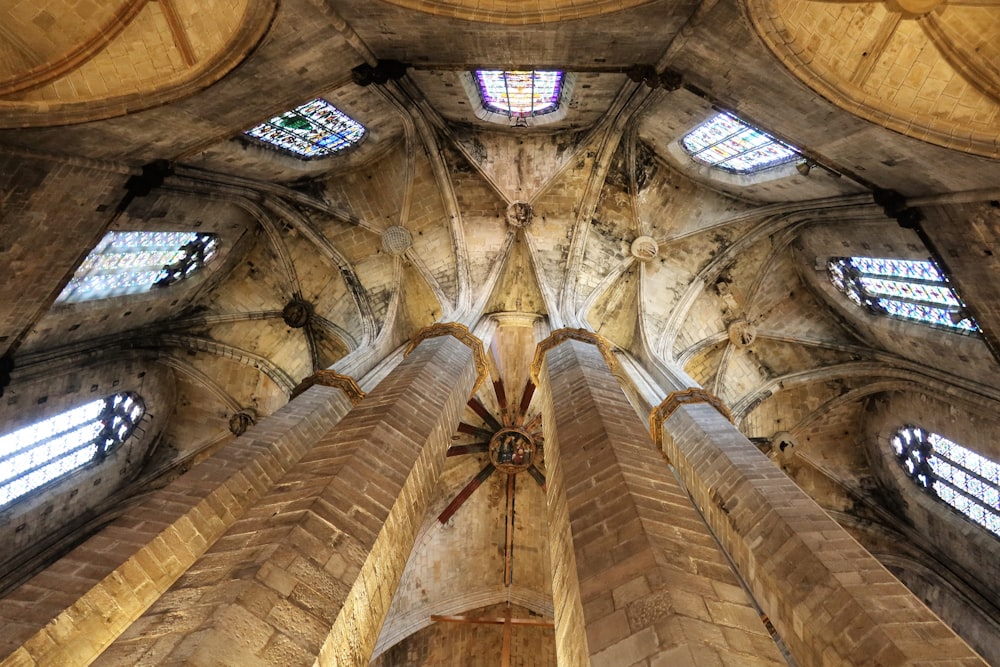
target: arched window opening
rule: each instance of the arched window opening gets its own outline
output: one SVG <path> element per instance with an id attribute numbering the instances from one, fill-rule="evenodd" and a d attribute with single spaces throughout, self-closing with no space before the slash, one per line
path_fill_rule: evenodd
<path id="1" fill-rule="evenodd" d="M 484 109 L 490 112 L 514 118 L 522 118 L 542 115 L 554 112 L 559 109 L 564 77 L 563 71 L 539 71 L 535 70 L 515 71 L 491 70 L 476 70 L 475 75 Z"/>
<path id="2" fill-rule="evenodd" d="M 719 113 L 697 127 L 681 139 L 681 143 L 692 158 L 702 163 L 731 173 L 748 174 L 774 167 L 793 160 L 800 156 L 797 151 L 764 132 L 751 126 L 727 113 Z"/>
<path id="3" fill-rule="evenodd" d="M 366 131 L 363 125 L 320 97 L 247 130 L 244 134 L 259 140 L 272 147 L 292 154 L 305 160 L 323 157 L 345 150 L 357 144 L 364 136 Z"/>
<path id="4" fill-rule="evenodd" d="M 828 274 L 833 285 L 855 303 L 875 313 L 923 323 L 941 326 L 967 333 L 979 331 L 978 325 L 966 311 L 963 304 L 950 287 L 944 275 L 932 261 L 860 257 L 839 257 L 828 260 Z"/>
<path id="5" fill-rule="evenodd" d="M 108 232 L 86 258 L 57 299 L 55 303 L 72 303 L 144 292 L 156 287 L 169 286 L 191 275 L 210 261 L 217 253 L 219 242 L 217 235 L 192 232 L 115 232 Z"/>
<path id="6" fill-rule="evenodd" d="M 968 518 L 1000 537 L 1000 464 L 982 456 L 937 434 L 915 426 L 904 426 L 890 439 L 898 460 L 912 480 L 920 487 L 960 512 Z"/>
<path id="7" fill-rule="evenodd" d="M 94 462 L 98 462 L 130 437 L 144 415 L 145 408 L 140 396 L 129 392 L 121 392 L 77 407 L 0 437 L 0 508 L 40 487 Z"/>

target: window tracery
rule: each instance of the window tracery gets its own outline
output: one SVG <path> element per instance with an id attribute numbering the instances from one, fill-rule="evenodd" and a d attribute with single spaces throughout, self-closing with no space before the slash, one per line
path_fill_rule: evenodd
<path id="1" fill-rule="evenodd" d="M 57 299 L 55 303 L 72 303 L 144 292 L 155 287 L 169 286 L 191 275 L 210 261 L 217 253 L 219 242 L 217 235 L 194 232 L 112 232 L 107 233 L 85 259 Z"/>
<path id="2" fill-rule="evenodd" d="M 680 142 L 692 158 L 702 163 L 731 173 L 748 174 L 767 169 L 793 160 L 800 156 L 798 152 L 764 132 L 727 113 L 719 113 L 697 127 L 682 138 Z"/>
<path id="3" fill-rule="evenodd" d="M 522 118 L 542 115 L 554 112 L 559 109 L 565 74 L 561 71 L 517 70 L 513 71 L 495 70 L 476 70 L 475 75 L 484 109 L 490 112 L 514 118 Z"/>
<path id="4" fill-rule="evenodd" d="M 354 146 L 364 137 L 366 130 L 363 125 L 323 99 L 317 98 L 272 118 L 246 131 L 245 134 L 261 141 L 276 149 L 290 153 L 302 159 L 313 159 L 327 156 Z"/>
<path id="5" fill-rule="evenodd" d="M 145 413 L 145 407 L 140 397 L 132 392 L 121 392 L 102 399 L 95 400 L 0 437 L 0 508 L 42 486 L 104 457 L 127 440 L 131 436 Z"/>
<path id="6" fill-rule="evenodd" d="M 861 257 L 839 257 L 828 260 L 828 273 L 832 284 L 856 304 L 879 314 L 940 326 L 967 333 L 978 332 L 979 328 L 949 285 L 945 276 L 932 261 Z"/>
<path id="7" fill-rule="evenodd" d="M 1000 464 L 982 456 L 937 434 L 916 426 L 908 425 L 899 429 L 891 439 L 897 458 L 909 477 L 920 487 L 996 535 L 1000 537 Z"/>

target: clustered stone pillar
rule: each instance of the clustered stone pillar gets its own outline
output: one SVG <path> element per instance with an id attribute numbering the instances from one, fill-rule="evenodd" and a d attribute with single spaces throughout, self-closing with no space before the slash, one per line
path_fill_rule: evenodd
<path id="1" fill-rule="evenodd" d="M 170 483 L 130 509 L 104 529 L 0 600 L 0 664 L 4 667 L 46 665 L 65 667 L 89 664 L 174 583 L 227 529 L 290 469 L 319 437 L 330 430 L 352 407 L 351 395 L 341 390 L 324 386 L 314 387 Z"/>
<path id="2" fill-rule="evenodd" d="M 707 528 L 650 439 L 647 428 L 627 400 L 608 364 L 614 362 L 603 339 L 582 330 L 558 330 L 539 345 L 533 368 L 545 396 L 543 407 L 548 487 L 548 509 L 559 664 L 619 667 L 623 665 L 782 665 L 786 664 Z"/>
<path id="3" fill-rule="evenodd" d="M 650 416 L 652 430 L 701 511 L 801 667 L 836 665 L 983 665 L 987 664 L 737 430 L 727 417 L 720 401 L 703 390 L 692 388 L 671 393 Z"/>
<path id="4" fill-rule="evenodd" d="M 466 402 L 486 370 L 481 343 L 461 325 L 436 325 L 425 330 L 414 340 L 404 361 L 333 428 L 316 442 L 303 458 L 205 553 L 152 608 L 95 662 L 99 665 L 149 664 L 219 666 L 367 665 L 378 634 L 446 456 L 446 450 Z"/>

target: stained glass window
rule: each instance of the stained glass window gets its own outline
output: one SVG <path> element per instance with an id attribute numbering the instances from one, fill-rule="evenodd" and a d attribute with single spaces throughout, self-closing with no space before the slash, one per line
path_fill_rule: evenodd
<path id="1" fill-rule="evenodd" d="M 564 76 L 562 71 L 522 71 L 476 70 L 475 74 L 478 84 L 484 108 L 491 112 L 515 118 L 541 115 L 553 112 L 559 108 L 560 98 Z"/>
<path id="2" fill-rule="evenodd" d="M 311 159 L 327 156 L 355 145 L 362 139 L 366 131 L 364 126 L 325 100 L 317 98 L 247 130 L 246 134 L 279 149 L 289 152 L 303 159 Z"/>
<path id="3" fill-rule="evenodd" d="M 165 287 L 191 275 L 215 256 L 219 245 L 217 235 L 192 232 L 121 232 L 113 231 L 106 234 L 94 249 L 90 252 L 57 299 L 56 303 L 78 302 L 144 292 L 154 287 Z"/>
<path id="4" fill-rule="evenodd" d="M 694 159 L 706 164 L 732 173 L 745 174 L 769 168 L 792 160 L 800 156 L 795 150 L 763 132 L 726 113 L 719 113 L 683 137 L 681 143 Z"/>
<path id="5" fill-rule="evenodd" d="M 855 303 L 877 313 L 929 324 L 938 325 L 962 332 L 979 332 L 978 326 L 965 310 L 962 303 L 948 285 L 947 279 L 932 261 L 860 257 L 829 259 L 828 271 L 831 282 Z"/>
<path id="6" fill-rule="evenodd" d="M 1000 536 L 1000 464 L 982 456 L 937 434 L 915 426 L 904 426 L 892 437 L 891 442 L 900 463 L 914 482 L 924 489 L 996 535 Z"/>
<path id="7" fill-rule="evenodd" d="M 107 454 L 127 440 L 143 417 L 145 409 L 140 397 L 132 393 L 124 392 L 90 402 L 0 437 L 0 506 L 6 505 L 45 484 L 93 462 L 102 460 Z"/>

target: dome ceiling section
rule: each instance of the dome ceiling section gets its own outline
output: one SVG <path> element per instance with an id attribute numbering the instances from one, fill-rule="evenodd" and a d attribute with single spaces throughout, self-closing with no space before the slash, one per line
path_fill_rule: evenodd
<path id="1" fill-rule="evenodd" d="M 97 3 L 79 3 L 66 0 L 52 0 L 42 3 L 17 3 L 4 10 L 0 25 L 0 124 L 11 126 L 34 126 L 72 123 L 116 116 L 169 101 L 210 85 L 235 67 L 262 38 L 273 17 L 277 3 L 272 0 L 119 0 Z"/>
<path id="2" fill-rule="evenodd" d="M 965 152 L 995 158 L 1000 156 L 1000 74 L 1000 11 L 979 1 L 893 0 L 889 2 L 838 3 L 819 0 L 745 0 L 755 28 L 773 53 L 802 81 L 835 104 L 867 120 L 912 137 Z"/>

